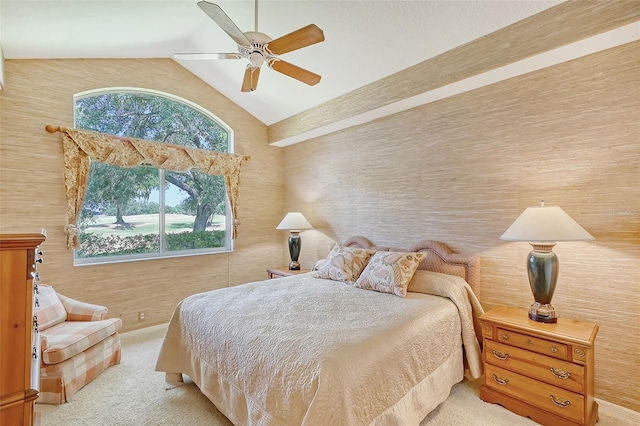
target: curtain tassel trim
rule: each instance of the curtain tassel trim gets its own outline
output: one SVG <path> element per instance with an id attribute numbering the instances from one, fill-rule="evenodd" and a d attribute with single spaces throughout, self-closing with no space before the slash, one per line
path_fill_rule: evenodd
<path id="1" fill-rule="evenodd" d="M 79 233 L 80 235 L 79 228 L 74 224 L 67 224 L 64 228 L 64 230 L 67 235 L 67 248 L 69 249 L 78 248 L 80 244 L 79 243 Z"/>

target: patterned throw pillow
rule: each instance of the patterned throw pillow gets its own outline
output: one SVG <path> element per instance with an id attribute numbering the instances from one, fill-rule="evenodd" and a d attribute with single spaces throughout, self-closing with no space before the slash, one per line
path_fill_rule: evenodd
<path id="1" fill-rule="evenodd" d="M 323 263 L 319 265 L 315 276 L 318 278 L 328 279 L 352 284 L 356 281 L 367 264 L 368 260 L 375 252 L 375 250 L 346 247 L 336 243 Z"/>
<path id="2" fill-rule="evenodd" d="M 325 259 L 319 259 L 314 265 L 312 268 L 312 271 L 316 271 L 320 269 L 320 268 L 324 263 L 327 260 Z"/>
<path id="3" fill-rule="evenodd" d="M 67 314 L 55 291 L 50 285 L 40 284 L 38 286 L 39 295 L 36 295 L 38 302 L 35 312 L 38 320 L 39 330 L 42 331 L 57 324 L 64 322 L 67 318 Z"/>
<path id="4" fill-rule="evenodd" d="M 426 257 L 427 253 L 387 252 L 379 251 L 372 256 L 368 264 L 356 282 L 355 287 L 393 294 L 402 297 L 406 296 L 407 288 L 421 260 Z"/>

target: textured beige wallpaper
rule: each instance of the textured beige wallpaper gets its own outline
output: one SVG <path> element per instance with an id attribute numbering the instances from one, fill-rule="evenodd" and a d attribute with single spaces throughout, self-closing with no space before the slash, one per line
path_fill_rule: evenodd
<path id="1" fill-rule="evenodd" d="M 5 65 L 5 88 L 0 93 L 1 110 L 0 179 L 0 232 L 37 232 L 46 227 L 49 236 L 43 246 L 45 262 L 40 269 L 43 282 L 52 284 L 62 294 L 85 301 L 108 306 L 111 316 L 123 318 L 125 331 L 161 323 L 168 322 L 176 304 L 184 297 L 198 292 L 266 278 L 266 268 L 283 264 L 282 233 L 274 229 L 282 218 L 282 149 L 268 146 L 266 126 L 170 59 L 120 60 L 85 59 L 81 60 L 8 60 Z M 63 162 L 60 134 L 49 134 L 43 129 L 46 124 L 73 126 L 73 94 L 103 87 L 139 87 L 167 92 L 190 100 L 214 113 L 234 130 L 236 152 L 251 156 L 251 161 L 243 165 L 239 204 L 240 230 L 233 254 L 218 254 L 93 266 L 73 267 L 72 252 L 66 249 L 66 238 L 63 229 L 66 219 L 62 166 Z M 137 322 L 139 311 L 145 312 L 146 321 Z"/>
<path id="2" fill-rule="evenodd" d="M 269 126 L 268 131 L 269 142 L 273 143 L 306 131 L 389 104 L 515 62 L 636 21 L 640 20 L 640 2 L 624 0 L 568 0 L 556 6 L 444 53 L 374 82 L 308 110 Z"/>
<path id="3" fill-rule="evenodd" d="M 302 211 L 316 229 L 301 233 L 304 243 L 300 260 L 306 267 L 325 255 L 332 241 L 341 241 L 352 235 L 365 235 L 377 244 L 404 247 L 424 238 L 448 242 L 456 251 L 481 256 L 481 302 L 486 309 L 501 303 L 528 307 L 532 301 L 525 266 L 529 244 L 504 242 L 498 238 L 525 208 L 541 201 L 559 205 L 596 238 L 593 242 L 559 243 L 555 249 L 561 264 L 559 282 L 553 302 L 560 316 L 596 322 L 601 326 L 596 343 L 596 396 L 640 412 L 638 396 L 640 332 L 640 80 L 640 41 L 522 76 L 326 136 L 284 148 L 285 208 Z"/>

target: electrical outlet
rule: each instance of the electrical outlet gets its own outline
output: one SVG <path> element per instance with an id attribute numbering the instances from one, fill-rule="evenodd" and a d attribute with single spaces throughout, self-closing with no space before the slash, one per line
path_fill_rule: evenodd
<path id="1" fill-rule="evenodd" d="M 140 321 L 144 321 L 145 319 L 145 313 L 143 312 L 139 312 L 138 317 L 138 319 L 139 323 Z"/>

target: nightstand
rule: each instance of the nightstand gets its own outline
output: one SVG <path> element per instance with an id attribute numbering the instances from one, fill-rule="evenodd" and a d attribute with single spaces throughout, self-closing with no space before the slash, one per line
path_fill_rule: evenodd
<path id="1" fill-rule="evenodd" d="M 280 278 L 288 276 L 301 274 L 306 273 L 311 271 L 306 269 L 294 270 L 289 270 L 288 265 L 279 267 L 267 269 L 268 275 L 268 279 Z"/>
<path id="2" fill-rule="evenodd" d="M 499 404 L 512 411 L 544 425 L 594 425 L 598 419 L 598 405 L 594 399 L 594 343 L 599 328 L 597 324 L 562 318 L 556 324 L 547 324 L 530 320 L 526 309 L 507 307 L 495 307 L 480 317 L 482 327 L 484 374 L 483 384 L 480 388 L 480 398 L 487 402 Z"/>

